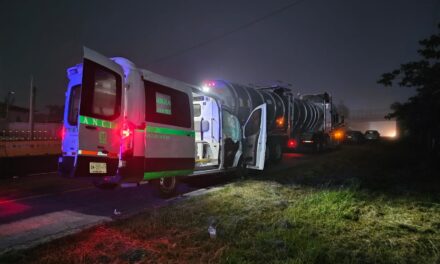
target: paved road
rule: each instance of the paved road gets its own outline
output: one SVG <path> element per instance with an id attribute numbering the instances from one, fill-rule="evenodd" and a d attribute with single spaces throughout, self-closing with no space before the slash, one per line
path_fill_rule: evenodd
<path id="1" fill-rule="evenodd" d="M 0 253 L 7 249 L 23 247 L 43 242 L 45 240 L 61 236 L 101 222 L 110 221 L 115 218 L 122 217 L 163 205 L 167 200 L 159 198 L 154 187 L 148 184 L 130 188 L 120 188 L 113 190 L 104 190 L 96 189 L 87 179 L 71 179 L 61 178 L 54 172 L 29 175 L 21 177 L 8 178 L 0 180 Z M 179 185 L 178 194 L 184 194 L 195 190 L 224 184 L 232 180 L 229 175 L 214 176 L 205 176 L 196 180 L 190 180 Z M 309 159 L 308 155 L 290 153 L 284 155 L 283 161 L 278 165 L 269 167 L 265 173 L 271 173 L 294 166 L 302 161 Z"/>

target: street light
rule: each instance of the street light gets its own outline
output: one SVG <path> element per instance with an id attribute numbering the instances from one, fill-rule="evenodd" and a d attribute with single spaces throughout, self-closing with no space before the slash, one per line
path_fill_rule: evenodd
<path id="1" fill-rule="evenodd" d="M 10 105 L 13 101 L 13 97 L 15 94 L 15 92 L 13 91 L 9 91 L 6 97 L 6 111 L 5 116 L 7 123 L 9 120 L 8 121 L 9 114 L 9 107 Z"/>

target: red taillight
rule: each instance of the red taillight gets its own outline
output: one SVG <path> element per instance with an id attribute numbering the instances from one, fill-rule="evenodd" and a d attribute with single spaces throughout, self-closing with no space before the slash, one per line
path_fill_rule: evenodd
<path id="1" fill-rule="evenodd" d="M 64 140 L 65 136 L 66 130 L 64 126 L 62 126 L 61 130 L 59 132 L 59 137 L 62 139 L 60 140 Z"/>
<path id="2" fill-rule="evenodd" d="M 296 140 L 294 139 L 289 139 L 287 143 L 288 148 L 296 148 L 297 146 L 298 145 Z"/>
<path id="3" fill-rule="evenodd" d="M 121 142 L 120 150 L 121 152 L 122 157 L 120 158 L 125 159 L 128 157 L 133 155 L 134 132 L 135 126 L 131 123 L 127 121 L 123 123 L 120 130 Z"/>
<path id="4" fill-rule="evenodd" d="M 133 130 L 129 125 L 128 123 L 124 123 L 121 130 L 121 135 L 122 139 L 125 139 L 129 137 L 133 134 Z"/>

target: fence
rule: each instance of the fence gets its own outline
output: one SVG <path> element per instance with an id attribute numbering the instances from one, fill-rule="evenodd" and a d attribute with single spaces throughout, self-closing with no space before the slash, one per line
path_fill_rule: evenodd
<path id="1" fill-rule="evenodd" d="M 0 126 L 0 141 L 31 141 L 29 140 L 38 141 L 61 141 L 61 133 L 62 125 L 58 123 L 35 123 L 35 127 L 33 131 L 33 135 L 31 139 L 31 132 L 28 127 L 29 127 L 28 123 L 20 122 L 10 122 L 12 123 L 7 123 Z"/>
<path id="2" fill-rule="evenodd" d="M 61 131 L 39 130 L 34 130 L 32 140 L 30 130 L 1 130 L 0 133 L 0 141 L 21 141 L 38 140 L 36 141 L 43 140 L 61 140 Z"/>

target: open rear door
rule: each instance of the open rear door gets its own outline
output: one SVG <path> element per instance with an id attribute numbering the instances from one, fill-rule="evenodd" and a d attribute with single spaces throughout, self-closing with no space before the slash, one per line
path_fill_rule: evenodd
<path id="1" fill-rule="evenodd" d="M 252 169 L 263 170 L 265 161 L 266 141 L 267 137 L 266 126 L 266 104 L 262 104 L 253 110 L 246 122 L 243 128 L 244 145 L 245 160 L 248 168 Z"/>
<path id="2" fill-rule="evenodd" d="M 84 47 L 82 80 L 78 124 L 78 147 L 77 156 L 75 162 L 75 176 L 102 176 L 115 175 L 118 164 L 118 155 L 120 147 L 120 140 L 119 125 L 122 119 L 121 108 L 123 80 L 123 69 L 117 64 L 104 56 Z"/>

